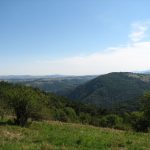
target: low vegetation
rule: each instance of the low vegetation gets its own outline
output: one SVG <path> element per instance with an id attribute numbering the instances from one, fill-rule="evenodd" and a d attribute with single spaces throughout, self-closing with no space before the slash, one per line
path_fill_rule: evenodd
<path id="1" fill-rule="evenodd" d="M 18 126 L 10 125 L 6 125 L 5 122 L 1 122 L 0 129 L 0 149 L 7 150 L 63 150 L 118 150 L 122 149 L 135 150 L 145 150 L 150 149 L 149 138 L 150 140 L 150 134 L 130 132 L 111 129 L 103 128 L 99 128 L 91 126 L 78 124 L 66 123 L 51 121 L 49 122 L 34 122 L 27 128 L 22 128 Z"/>
<path id="2" fill-rule="evenodd" d="M 0 125 L 0 142 L 2 149 L 48 149 L 117 149 L 146 149 L 150 148 L 149 144 L 148 139 L 150 135 L 145 132 L 149 132 L 150 124 L 150 92 L 146 92 L 142 98 L 141 96 L 141 106 L 139 110 L 134 112 L 130 112 L 126 111 L 123 113 L 121 113 L 110 110 L 103 109 L 94 105 L 71 101 L 66 98 L 62 97 L 56 95 L 51 93 L 47 93 L 35 88 L 28 87 L 21 85 L 12 84 L 4 82 L 0 82 L 0 118 L 1 116 Z M 144 132 L 142 133 L 135 133 L 137 132 Z M 98 128 L 96 127 L 104 127 L 102 128 Z M 60 121 L 62 122 L 55 122 Z"/>

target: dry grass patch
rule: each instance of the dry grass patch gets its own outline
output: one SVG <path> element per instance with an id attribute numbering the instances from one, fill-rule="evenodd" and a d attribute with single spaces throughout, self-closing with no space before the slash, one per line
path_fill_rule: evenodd
<path id="1" fill-rule="evenodd" d="M 23 137 L 23 136 L 20 132 L 16 132 L 15 130 L 15 132 L 11 131 L 4 130 L 4 132 L 3 130 L 1 136 L 2 136 L 11 140 L 13 139 L 17 140 L 21 140 Z"/>

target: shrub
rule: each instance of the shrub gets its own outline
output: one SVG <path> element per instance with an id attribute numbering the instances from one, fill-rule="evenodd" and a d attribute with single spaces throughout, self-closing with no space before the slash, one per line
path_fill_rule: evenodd
<path id="1" fill-rule="evenodd" d="M 64 110 L 68 118 L 68 121 L 71 122 L 77 122 L 78 118 L 76 114 L 76 113 L 73 108 L 69 107 L 66 107 Z"/>
<path id="2" fill-rule="evenodd" d="M 100 122 L 100 126 L 105 127 L 113 127 L 117 125 L 122 123 L 123 122 L 122 118 L 117 115 L 111 114 L 109 115 L 107 115 L 101 118 Z"/>
<path id="3" fill-rule="evenodd" d="M 81 123 L 82 122 L 84 124 L 89 124 L 91 121 L 91 117 L 88 113 L 84 113 L 82 111 L 79 115 L 79 119 Z"/>
<path id="4" fill-rule="evenodd" d="M 146 92 L 142 98 L 141 99 L 142 105 L 142 109 L 144 113 L 145 114 L 143 114 L 146 119 L 150 122 L 150 92 Z"/>
<path id="5" fill-rule="evenodd" d="M 64 110 L 62 109 L 57 109 L 54 115 L 54 119 L 57 120 L 64 122 L 68 122 L 69 120 L 69 119 L 66 114 Z"/>
<path id="6" fill-rule="evenodd" d="M 149 121 L 144 117 L 144 113 L 142 112 L 133 112 L 131 115 L 131 120 L 130 118 L 131 122 L 130 121 L 131 124 L 133 129 L 138 132 L 147 132 L 148 130 L 149 125 Z"/>

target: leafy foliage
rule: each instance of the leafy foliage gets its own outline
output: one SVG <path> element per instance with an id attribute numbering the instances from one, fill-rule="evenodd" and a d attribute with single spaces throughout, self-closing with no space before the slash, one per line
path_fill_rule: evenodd
<path id="1" fill-rule="evenodd" d="M 56 96 L 55 94 L 42 92 L 38 89 L 33 89 L 33 88 L 20 85 L 12 84 L 4 82 L 0 82 L 0 93 L 1 97 L 0 102 L 5 105 L 7 109 L 11 110 L 11 115 L 15 114 L 16 118 L 15 119 L 15 123 L 21 126 L 25 126 L 26 125 L 29 118 L 33 120 L 45 119 L 50 120 L 57 120 L 65 122 L 79 122 L 91 124 L 95 124 L 95 120 L 91 118 L 97 118 L 101 116 L 102 115 L 106 114 L 107 111 L 93 105 L 83 104 L 78 102 L 74 102 L 69 100 L 68 99 L 61 96 Z"/>
<path id="2" fill-rule="evenodd" d="M 144 116 L 149 120 L 150 120 L 150 92 L 145 92 L 144 96 L 141 98 L 143 108 L 142 106 L 142 108 L 144 112 Z"/>
<path id="3" fill-rule="evenodd" d="M 113 127 L 117 126 L 117 125 L 122 123 L 123 122 L 122 118 L 117 115 L 111 114 L 109 115 L 107 115 L 101 118 L 100 123 L 101 126 L 106 127 Z"/>
<path id="4" fill-rule="evenodd" d="M 42 96 L 40 92 L 37 91 L 39 90 L 33 90 L 32 88 L 16 85 L 17 86 L 13 85 L 4 83 L 1 83 L 1 94 L 6 101 L 7 105 L 12 109 L 16 116 L 15 123 L 21 126 L 25 126 L 27 122 L 28 118 L 34 118 L 40 116 L 40 114 L 42 107 L 43 103 L 42 102 Z M 3 103 L 4 105 L 4 102 Z"/>
<path id="5" fill-rule="evenodd" d="M 140 132 L 147 132 L 148 130 L 149 125 L 149 121 L 144 117 L 143 112 L 133 112 L 130 117 L 131 117 L 130 120 L 132 126 L 135 131 Z"/>

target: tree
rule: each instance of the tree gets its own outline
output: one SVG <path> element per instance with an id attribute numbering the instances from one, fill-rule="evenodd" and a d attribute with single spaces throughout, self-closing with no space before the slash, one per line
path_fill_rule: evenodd
<path id="1" fill-rule="evenodd" d="M 68 122 L 69 119 L 67 115 L 63 109 L 57 109 L 54 116 L 54 119 L 57 120 L 64 122 Z"/>
<path id="2" fill-rule="evenodd" d="M 91 121 L 91 115 L 87 113 L 81 112 L 79 115 L 79 117 L 80 121 L 84 124 L 89 124 Z"/>
<path id="3" fill-rule="evenodd" d="M 41 98 L 40 94 L 42 93 L 39 93 L 31 88 L 22 86 L 13 86 L 15 87 L 11 87 L 7 92 L 8 102 L 9 105 L 13 110 L 16 116 L 15 122 L 17 125 L 24 126 L 26 125 L 29 118 L 36 118 L 40 116 L 40 112 L 42 108 L 41 99 L 39 98 Z"/>
<path id="4" fill-rule="evenodd" d="M 147 119 L 145 117 L 143 113 L 144 112 L 133 112 L 130 117 L 130 122 L 132 126 L 133 129 L 138 132 L 147 132 L 148 131 L 149 123 Z"/>
<path id="5" fill-rule="evenodd" d="M 123 119 L 122 121 L 122 118 L 117 115 L 113 114 L 109 114 L 111 115 L 107 115 L 101 118 L 100 123 L 101 126 L 104 127 L 113 127 L 121 123 L 122 123 Z"/>
<path id="6" fill-rule="evenodd" d="M 76 113 L 73 108 L 69 107 L 66 107 L 64 110 L 68 118 L 68 122 L 77 122 L 78 119 Z"/>
<path id="7" fill-rule="evenodd" d="M 142 98 L 141 99 L 142 105 L 142 109 L 144 113 L 145 118 L 147 118 L 147 119 L 150 123 L 150 92 L 146 92 Z"/>
<path id="8" fill-rule="evenodd" d="M 9 84 L 5 82 L 1 81 L 3 82 L 0 82 L 0 116 L 2 120 L 7 113 L 8 113 L 10 108 L 8 107 L 7 102 L 6 94 L 3 93 L 6 93 L 8 90 L 8 86 Z"/>
<path id="9" fill-rule="evenodd" d="M 137 112 L 133 112 L 130 117 L 130 122 L 134 130 L 138 132 L 147 132 L 150 125 L 150 92 L 146 92 L 143 96 L 142 98 L 141 96 L 141 102 L 142 106 L 141 111 Z"/>

